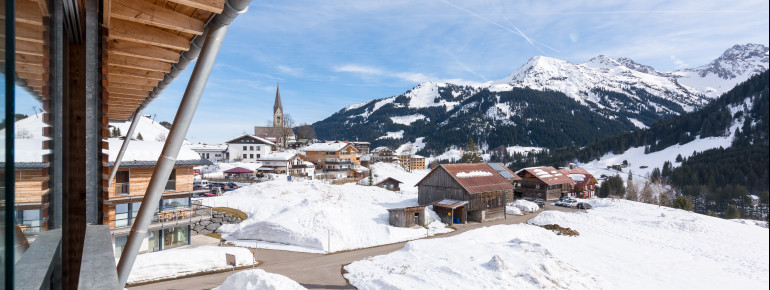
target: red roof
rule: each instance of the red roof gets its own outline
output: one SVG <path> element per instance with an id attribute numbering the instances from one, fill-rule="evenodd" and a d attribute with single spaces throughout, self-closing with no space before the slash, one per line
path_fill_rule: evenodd
<path id="1" fill-rule="evenodd" d="M 245 168 L 240 167 L 237 167 L 224 171 L 224 173 L 233 174 L 249 173 L 253 173 L 253 171 Z"/>
<path id="2" fill-rule="evenodd" d="M 485 163 L 476 163 L 472 164 L 443 164 L 436 168 L 443 168 L 447 172 L 465 189 L 470 193 L 479 193 L 499 190 L 514 189 L 513 185 L 505 179 L 495 170 Z M 483 172 L 490 173 L 488 174 L 483 174 Z"/>
<path id="3" fill-rule="evenodd" d="M 593 178 L 592 174 L 591 174 L 584 169 L 582 168 L 575 168 L 571 169 L 567 168 L 563 168 L 559 170 L 565 175 L 571 178 L 577 187 L 578 186 L 584 186 Z M 583 175 L 581 180 L 579 177 L 582 177 L 579 175 Z M 578 177 L 577 179 L 574 177 Z M 577 175 L 575 176 L 572 175 Z"/>
<path id="4" fill-rule="evenodd" d="M 517 174 L 523 171 L 527 172 L 548 185 L 567 184 L 573 183 L 572 179 L 567 175 L 553 167 L 547 166 L 542 166 L 540 167 L 533 167 L 521 169 Z"/>

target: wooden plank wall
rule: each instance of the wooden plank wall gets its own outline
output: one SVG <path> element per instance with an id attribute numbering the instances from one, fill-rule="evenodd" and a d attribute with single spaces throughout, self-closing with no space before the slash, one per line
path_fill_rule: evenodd
<path id="1" fill-rule="evenodd" d="M 128 167 L 124 169 L 119 169 L 119 171 L 129 171 L 129 187 L 130 193 L 127 195 L 122 195 L 119 197 L 133 196 L 142 196 L 145 194 L 154 170 L 154 167 Z M 193 190 L 193 166 L 176 166 L 176 190 L 167 192 L 184 192 Z M 105 205 L 109 199 L 118 197 L 115 193 L 116 191 L 116 180 L 112 179 L 112 184 L 109 189 L 108 197 L 105 201 Z"/>
<path id="2" fill-rule="evenodd" d="M 43 195 L 48 192 L 48 168 L 42 168 L 40 169 L 19 169 L 15 170 L 15 203 L 28 203 L 33 202 L 38 203 L 43 201 Z"/>
<path id="3" fill-rule="evenodd" d="M 466 192 L 451 176 L 448 172 L 442 168 L 440 168 L 433 171 L 418 187 L 418 205 L 426 205 L 446 198 L 460 200 L 466 200 Z"/>

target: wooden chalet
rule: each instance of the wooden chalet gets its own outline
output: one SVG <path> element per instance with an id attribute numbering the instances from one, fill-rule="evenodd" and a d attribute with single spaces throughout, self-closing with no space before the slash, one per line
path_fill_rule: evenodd
<path id="1" fill-rule="evenodd" d="M 359 150 L 350 143 L 346 142 L 336 141 L 335 142 L 317 143 L 308 146 L 304 150 L 307 160 L 315 164 L 315 171 L 316 177 L 324 179 L 338 179 L 356 176 L 356 171 L 360 166 L 360 157 L 358 156 Z"/>
<path id="2" fill-rule="evenodd" d="M 393 191 L 400 191 L 399 185 L 404 182 L 402 182 L 398 180 L 391 177 L 387 177 L 387 178 L 375 184 L 375 186 Z"/>
<path id="3" fill-rule="evenodd" d="M 572 179 L 555 168 L 547 166 L 525 168 L 515 172 L 521 179 L 520 186 L 516 188 L 515 198 L 535 199 L 552 200 L 557 199 L 568 194 L 573 183 Z"/>
<path id="4" fill-rule="evenodd" d="M 513 195 L 514 186 L 501 176 L 499 172 L 486 163 L 477 163 L 475 164 L 442 164 L 435 168 L 417 184 L 418 188 L 418 204 L 423 205 L 434 204 L 434 210 L 441 216 L 442 220 L 448 220 L 452 223 L 463 223 L 469 220 L 480 222 L 496 219 L 504 217 L 505 202 L 508 195 Z"/>
<path id="5" fill-rule="evenodd" d="M 572 197 L 585 198 L 592 198 L 596 196 L 596 184 L 598 183 L 597 179 L 593 177 L 594 176 L 585 170 L 586 169 L 573 167 L 571 168 L 563 168 L 559 170 L 564 174 L 569 177 L 573 180 L 573 184 L 571 186 L 568 194 Z"/>

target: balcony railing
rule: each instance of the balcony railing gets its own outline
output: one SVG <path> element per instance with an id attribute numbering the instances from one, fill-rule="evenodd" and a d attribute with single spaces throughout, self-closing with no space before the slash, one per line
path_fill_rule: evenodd
<path id="1" fill-rule="evenodd" d="M 211 219 L 213 215 L 213 208 L 211 207 L 197 204 L 193 204 L 192 207 L 169 210 L 167 210 L 155 213 L 152 219 L 150 227 L 152 229 L 157 229 L 168 228 L 191 224 L 203 220 Z M 128 232 L 133 224 L 134 218 L 127 218 L 111 219 L 110 224 L 113 235 L 123 232 Z"/>
<path id="2" fill-rule="evenodd" d="M 115 189 L 116 195 L 125 195 L 130 193 L 130 190 L 129 183 L 115 183 Z"/>

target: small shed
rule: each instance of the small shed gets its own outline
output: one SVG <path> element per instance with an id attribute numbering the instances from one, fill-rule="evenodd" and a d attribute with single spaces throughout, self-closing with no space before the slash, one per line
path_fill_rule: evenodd
<path id="1" fill-rule="evenodd" d="M 375 186 L 379 187 L 393 191 L 400 191 L 400 187 L 399 184 L 404 183 L 391 177 L 389 177 L 375 184 Z"/>
<path id="2" fill-rule="evenodd" d="M 254 174 L 254 171 L 241 167 L 236 167 L 231 169 L 230 169 L 223 172 L 226 176 L 231 177 L 247 177 Z"/>
<path id="3" fill-rule="evenodd" d="M 389 215 L 389 221 L 390 225 L 397 227 L 404 227 L 425 226 L 425 206 L 415 206 L 412 207 L 388 209 Z"/>

